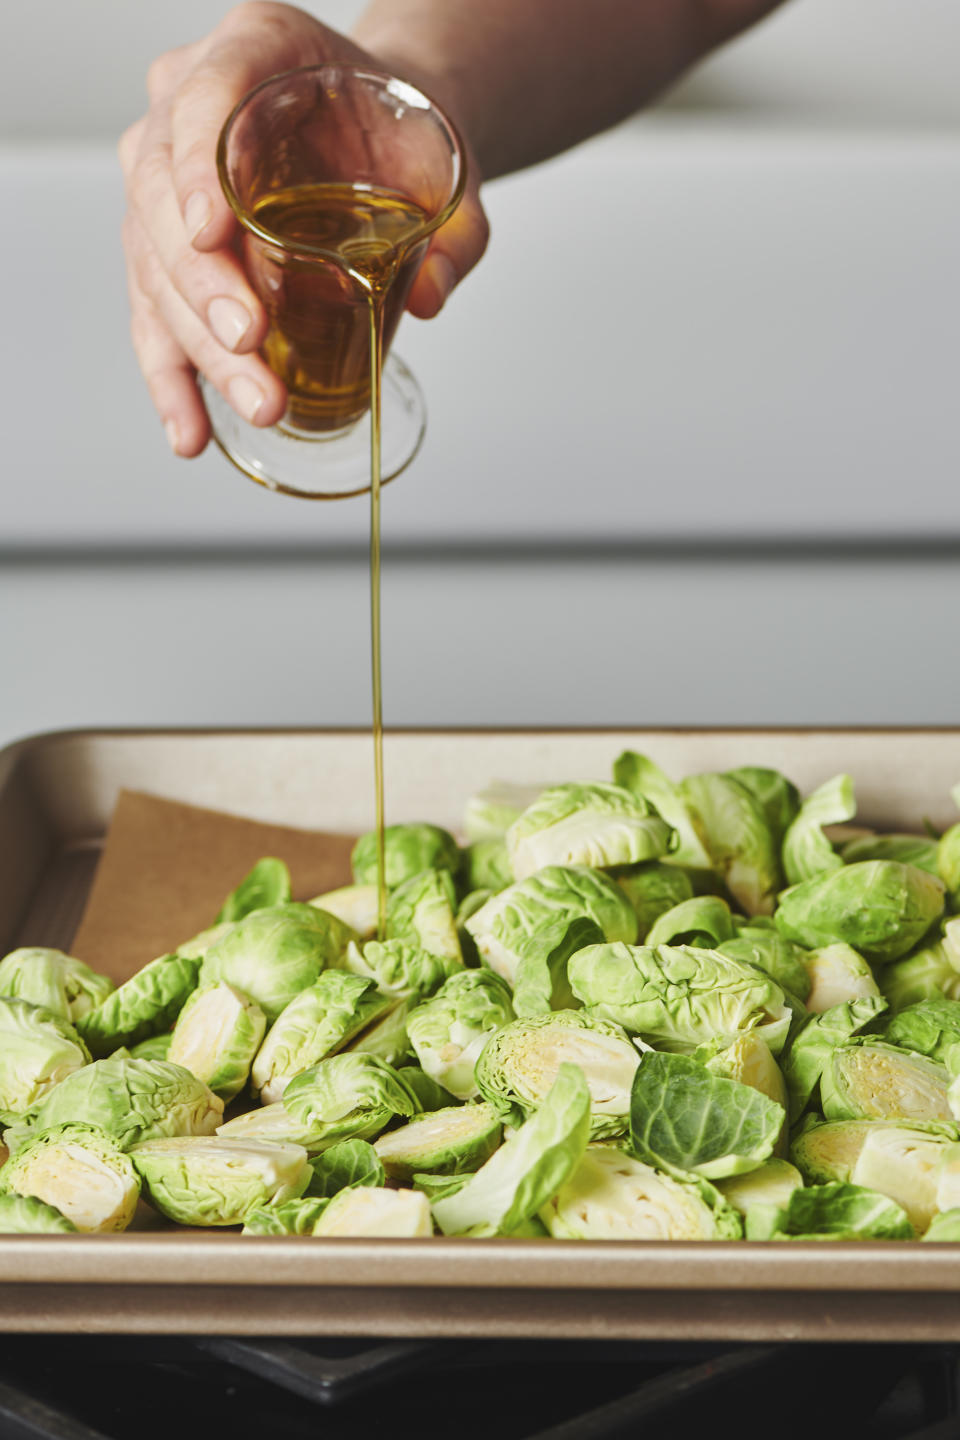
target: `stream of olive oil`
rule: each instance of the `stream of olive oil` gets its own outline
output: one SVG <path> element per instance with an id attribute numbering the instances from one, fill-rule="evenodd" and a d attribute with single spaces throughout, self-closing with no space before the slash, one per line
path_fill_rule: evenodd
<path id="1" fill-rule="evenodd" d="M 293 249 L 304 246 L 299 255 L 251 249 L 247 267 L 270 320 L 263 348 L 264 358 L 288 386 L 290 419 L 303 430 L 334 433 L 357 422 L 369 403 L 370 425 L 370 614 L 375 813 L 378 866 L 378 937 L 386 937 L 385 827 L 381 662 L 381 389 L 383 357 L 391 341 L 424 248 L 422 235 L 427 213 L 404 195 L 379 188 L 326 183 L 298 185 L 268 193 L 254 206 L 258 223 Z M 309 255 L 317 249 L 337 257 L 337 264 L 318 265 Z"/>

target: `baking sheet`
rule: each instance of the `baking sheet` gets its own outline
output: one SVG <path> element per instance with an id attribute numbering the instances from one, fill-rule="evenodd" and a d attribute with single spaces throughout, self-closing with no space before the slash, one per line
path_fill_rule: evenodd
<path id="1" fill-rule="evenodd" d="M 109 1236 L 0 1236 L 0 1329 L 171 1333 L 537 1336 L 593 1338 L 911 1340 L 960 1340 L 960 1246 L 898 1242 L 851 1244 L 612 1244 L 517 1240 L 345 1240 L 163 1231 Z M 79 913 L 113 808 L 122 790 L 155 791 L 185 804 L 245 814 L 268 826 L 324 827 L 329 834 L 356 833 L 369 825 L 369 735 L 362 732 L 88 733 L 39 737 L 0 754 L 0 944 L 23 943 L 27 923 L 36 942 L 69 944 L 68 917 Z M 778 765 L 806 789 L 841 769 L 854 772 L 863 818 L 891 828 L 914 828 L 926 814 L 942 825 L 956 816 L 947 792 L 960 775 L 960 731 L 620 731 L 569 732 L 407 732 L 386 738 L 391 819 L 430 817 L 454 827 L 467 795 L 493 778 L 548 780 L 561 776 L 605 776 L 613 756 L 627 744 L 651 754 L 673 773 L 747 763 Z M 217 876 L 216 907 L 239 876 Z M 137 945 L 156 950 L 157 932 L 145 928 Z M 39 933 L 47 925 L 60 942 Z"/>

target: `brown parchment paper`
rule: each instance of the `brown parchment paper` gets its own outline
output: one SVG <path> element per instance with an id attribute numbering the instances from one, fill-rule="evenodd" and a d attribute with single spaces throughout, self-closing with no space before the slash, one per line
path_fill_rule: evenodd
<path id="1" fill-rule="evenodd" d="M 226 896 L 260 857 L 271 855 L 284 859 L 290 867 L 294 899 L 305 900 L 351 881 L 349 857 L 354 837 L 265 824 L 132 791 L 120 792 L 82 920 L 71 946 L 71 953 L 118 982 L 212 924 Z"/>

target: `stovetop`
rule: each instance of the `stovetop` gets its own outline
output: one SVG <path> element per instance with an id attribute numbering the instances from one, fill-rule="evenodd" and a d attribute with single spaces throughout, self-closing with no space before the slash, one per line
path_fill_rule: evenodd
<path id="1" fill-rule="evenodd" d="M 956 1408 L 960 1346 L 872 1345 L 683 1345 L 609 1341 L 410 1340 L 312 1339 L 297 1340 L 86 1336 L 0 1336 L 0 1440 L 221 1440 L 342 1440 L 418 1430 L 470 1440 L 596 1440 L 661 1434 L 664 1423 L 680 1438 L 708 1425 L 713 1435 L 766 1431 L 779 1440 L 850 1435 L 859 1440 L 952 1440 L 960 1434 Z"/>

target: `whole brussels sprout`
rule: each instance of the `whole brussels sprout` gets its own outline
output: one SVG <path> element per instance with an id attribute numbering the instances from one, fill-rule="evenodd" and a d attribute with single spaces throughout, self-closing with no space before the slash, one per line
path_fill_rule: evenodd
<path id="1" fill-rule="evenodd" d="M 944 911 L 943 883 L 921 870 L 893 861 L 876 860 L 859 862 L 793 886 L 782 894 L 774 920 L 785 937 L 811 949 L 837 942 L 850 944 L 871 962 L 888 962 L 902 957 L 922 938 Z"/>
<path id="2" fill-rule="evenodd" d="M 500 838 L 473 841 L 464 851 L 460 880 L 462 892 L 484 889 L 496 893 L 512 883 L 513 876 L 505 841 Z"/>
<path id="3" fill-rule="evenodd" d="M 328 913 L 304 904 L 290 904 L 256 910 L 236 924 L 229 933 L 205 954 L 199 974 L 199 984 L 206 985 L 224 981 L 238 989 L 259 1005 L 269 1022 L 273 1022 L 292 999 L 316 980 L 321 970 L 335 964 L 354 935 L 343 923 Z"/>
<path id="4" fill-rule="evenodd" d="M 460 851 L 454 838 L 449 832 L 435 825 L 423 822 L 387 826 L 384 831 L 386 887 L 393 889 L 425 870 L 444 870 L 456 875 L 460 865 Z M 377 885 L 379 871 L 377 831 L 372 831 L 358 838 L 351 855 L 351 863 L 355 884 L 360 885 Z"/>
<path id="5" fill-rule="evenodd" d="M 938 842 L 929 836 L 893 833 L 886 833 L 855 838 L 843 845 L 841 852 L 844 863 L 849 864 L 869 860 L 892 860 L 911 865 L 939 878 L 938 861 Z"/>

